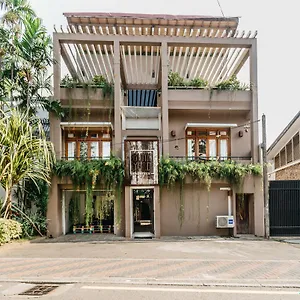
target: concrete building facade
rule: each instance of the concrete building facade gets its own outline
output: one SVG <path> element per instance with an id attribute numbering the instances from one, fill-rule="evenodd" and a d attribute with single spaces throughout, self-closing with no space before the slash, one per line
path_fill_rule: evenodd
<path id="1" fill-rule="evenodd" d="M 193 16 L 151 15 L 92 13 L 67 13 L 68 29 L 54 32 L 54 97 L 60 100 L 63 107 L 72 107 L 77 113 L 62 119 L 50 115 L 50 134 L 58 159 L 72 159 L 80 157 L 108 160 L 111 153 L 123 159 L 130 180 L 124 182 L 121 205 L 121 221 L 116 225 L 116 216 L 110 220 L 114 233 L 131 238 L 143 233 L 149 233 L 155 237 L 171 235 L 226 235 L 230 233 L 228 228 L 216 229 L 216 216 L 232 215 L 236 225 L 233 229 L 233 234 L 244 233 L 263 235 L 263 203 L 261 178 L 249 176 L 245 180 L 242 200 L 234 186 L 224 181 L 213 181 L 209 192 L 199 184 L 187 181 L 184 185 L 184 221 L 179 223 L 178 216 L 180 188 L 176 186 L 170 190 L 159 185 L 158 178 L 158 162 L 163 157 L 188 160 L 230 159 L 243 163 L 259 163 L 257 72 L 257 44 L 256 33 L 238 32 L 238 18 Z M 69 223 L 68 212 L 74 188 L 71 182 L 53 177 L 48 208 L 48 232 L 53 237 L 68 233 L 73 224 Z M 207 81 L 211 87 L 238 74 L 248 62 L 250 90 L 215 90 L 210 88 L 172 87 L 168 84 L 170 74 L 177 75 L 185 81 L 200 79 Z M 64 67 L 68 69 L 70 76 L 83 82 L 87 82 L 100 75 L 113 84 L 113 99 L 108 98 L 101 89 L 87 91 L 80 87 L 70 90 L 60 84 Z M 243 224 L 239 207 L 242 202 L 246 207 L 247 224 Z M 82 215 L 84 210 L 84 192 L 79 192 Z M 95 202 L 103 196 L 101 191 L 95 191 Z"/>

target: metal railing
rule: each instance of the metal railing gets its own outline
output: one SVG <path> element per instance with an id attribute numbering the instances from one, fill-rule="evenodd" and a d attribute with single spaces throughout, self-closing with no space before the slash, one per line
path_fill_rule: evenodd
<path id="1" fill-rule="evenodd" d="M 111 158 L 109 157 L 101 157 L 97 156 L 99 157 L 61 157 L 61 160 L 68 160 L 66 161 L 79 160 L 83 161 L 88 160 L 107 160 Z"/>
<path id="2" fill-rule="evenodd" d="M 252 161 L 252 157 L 250 156 L 234 156 L 220 157 L 216 157 L 196 156 L 170 156 L 170 158 L 175 160 L 184 162 L 187 161 L 195 161 L 199 162 L 216 161 L 220 162 L 225 161 L 232 161 L 244 163 L 251 163 Z"/>

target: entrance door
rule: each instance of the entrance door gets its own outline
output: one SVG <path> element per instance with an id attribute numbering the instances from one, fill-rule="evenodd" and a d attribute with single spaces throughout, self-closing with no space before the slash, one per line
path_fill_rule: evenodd
<path id="1" fill-rule="evenodd" d="M 253 200 L 250 194 L 237 194 L 236 199 L 236 222 L 237 234 L 253 234 L 253 223 L 254 209 Z"/>
<path id="2" fill-rule="evenodd" d="M 133 233 L 140 232 L 149 232 L 154 234 L 154 189 L 152 188 L 146 189 L 148 188 L 142 189 L 133 189 Z"/>

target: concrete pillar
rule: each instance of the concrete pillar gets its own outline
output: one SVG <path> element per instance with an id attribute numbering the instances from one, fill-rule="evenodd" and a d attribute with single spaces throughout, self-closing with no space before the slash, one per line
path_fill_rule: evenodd
<path id="1" fill-rule="evenodd" d="M 49 193 L 49 198 L 47 210 L 47 217 L 48 227 L 47 225 L 48 233 L 48 237 L 52 236 L 53 237 L 57 237 L 62 234 L 62 219 L 61 221 L 62 215 L 61 190 L 60 190 L 57 177 L 53 177 L 51 181 L 51 187 Z"/>
<path id="2" fill-rule="evenodd" d="M 114 44 L 114 139 L 113 148 L 115 155 L 121 157 L 122 153 L 122 141 L 121 118 L 121 82 L 120 59 L 120 45 L 119 41 L 115 41 Z"/>
<path id="3" fill-rule="evenodd" d="M 125 186 L 125 237 L 127 238 L 131 238 L 131 201 L 131 192 L 130 186 Z"/>
<path id="4" fill-rule="evenodd" d="M 159 186 L 155 186 L 154 189 L 154 215 L 155 233 L 155 238 L 160 238 L 161 234 L 161 227 L 160 220 L 161 216 L 160 203 L 160 188 Z"/>
<path id="5" fill-rule="evenodd" d="M 258 236 L 264 236 L 264 202 L 263 193 L 262 178 L 260 177 L 254 177 L 254 228 L 254 234 Z"/>
<path id="6" fill-rule="evenodd" d="M 169 155 L 169 130 L 168 99 L 168 71 L 169 73 L 168 64 L 168 47 L 166 42 L 163 42 L 161 46 L 161 56 L 162 78 L 161 96 L 162 108 L 162 143 L 163 155 L 165 156 Z"/>
<path id="7" fill-rule="evenodd" d="M 252 97 L 251 118 L 251 140 L 252 158 L 254 163 L 257 163 L 259 160 L 259 148 L 258 150 L 259 142 L 259 138 L 258 129 L 259 123 L 257 122 L 258 118 L 258 90 L 257 67 L 257 41 L 254 39 L 251 46 L 250 51 L 250 81 L 252 93 Z"/>
<path id="8" fill-rule="evenodd" d="M 56 237 L 62 234 L 62 221 L 61 219 L 62 215 L 61 213 L 62 209 L 61 196 L 61 192 L 58 183 L 58 179 L 54 176 L 51 181 L 51 185 L 49 191 L 49 198 L 47 210 L 48 228 L 48 236 Z M 58 39 L 54 33 L 53 42 L 53 58 L 55 62 L 53 66 L 54 82 L 54 99 L 60 99 L 60 92 L 61 70 L 61 47 Z M 63 156 L 62 149 L 62 135 L 60 125 L 60 119 L 55 116 L 55 114 L 51 113 L 49 114 L 50 126 L 50 140 L 53 142 L 56 156 L 58 160 Z"/>

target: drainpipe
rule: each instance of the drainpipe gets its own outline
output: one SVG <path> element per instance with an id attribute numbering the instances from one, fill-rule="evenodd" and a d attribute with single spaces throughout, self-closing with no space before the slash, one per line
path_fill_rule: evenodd
<path id="1" fill-rule="evenodd" d="M 220 190 L 223 191 L 227 191 L 228 207 L 228 216 L 232 216 L 232 208 L 231 193 L 231 188 L 229 187 L 221 187 Z"/>

